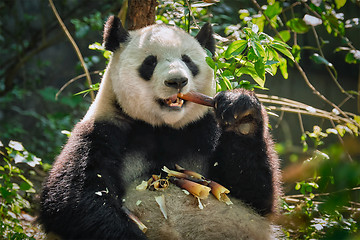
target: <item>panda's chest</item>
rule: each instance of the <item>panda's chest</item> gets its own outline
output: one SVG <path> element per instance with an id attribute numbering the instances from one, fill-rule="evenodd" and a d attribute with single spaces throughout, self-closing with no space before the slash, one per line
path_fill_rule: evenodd
<path id="1" fill-rule="evenodd" d="M 157 155 L 152 156 L 148 153 L 143 152 L 139 151 L 129 151 L 124 157 L 122 167 L 121 166 L 120 174 L 125 182 L 128 184 L 132 183 L 134 180 L 139 179 L 145 180 L 153 174 L 160 174 L 163 166 L 166 166 L 173 169 L 176 163 L 188 169 L 190 169 L 206 174 L 207 165 L 205 165 L 207 157 L 203 154 L 196 153 L 188 154 L 183 154 L 176 157 L 176 159 L 164 158 L 156 156 Z"/>
<path id="2" fill-rule="evenodd" d="M 123 161 L 123 165 L 121 169 L 121 174 L 126 180 L 130 182 L 142 176 L 152 174 L 159 174 L 163 165 L 173 169 L 175 164 L 179 164 L 185 167 L 203 172 L 207 166 L 203 166 L 213 147 L 209 144 L 204 143 L 198 135 L 184 131 L 178 131 L 166 129 L 144 129 L 138 128 L 132 132 L 132 133 L 129 137 L 127 146 Z"/>

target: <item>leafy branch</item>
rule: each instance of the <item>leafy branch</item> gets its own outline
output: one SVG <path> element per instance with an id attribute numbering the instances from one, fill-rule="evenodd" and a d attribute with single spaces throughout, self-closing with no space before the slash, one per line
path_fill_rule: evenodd
<path id="1" fill-rule="evenodd" d="M 325 102 L 330 105 L 346 118 L 348 118 L 351 122 L 359 127 L 360 127 L 358 123 L 354 121 L 344 112 L 335 104 L 329 100 L 314 87 L 311 83 L 305 72 L 297 61 L 294 62 L 294 63 L 297 69 L 300 73 L 308 87 L 312 90 L 312 92 Z M 270 27 L 283 42 L 283 38 L 276 28 L 270 23 L 272 23 L 268 16 L 265 14 L 256 0 L 251 0 L 258 10 L 265 18 L 269 24 Z"/>
<path id="2" fill-rule="evenodd" d="M 57 11 L 55 6 L 52 0 L 49 0 L 50 5 L 60 25 L 71 43 L 78 57 L 85 72 L 86 78 L 89 86 L 93 85 L 92 84 L 91 78 L 87 67 L 85 63 L 84 59 L 76 43 L 67 29 L 65 25 Z M 92 101 L 95 99 L 95 95 L 91 90 L 90 94 Z"/>

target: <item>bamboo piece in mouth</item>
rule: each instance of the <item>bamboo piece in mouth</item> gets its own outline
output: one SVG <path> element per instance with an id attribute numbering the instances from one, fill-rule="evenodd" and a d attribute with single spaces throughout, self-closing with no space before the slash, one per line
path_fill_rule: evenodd
<path id="1" fill-rule="evenodd" d="M 201 93 L 192 91 L 185 94 L 181 93 L 178 93 L 177 96 L 178 97 L 185 100 L 199 104 L 206 106 L 213 107 L 215 106 L 214 99 L 211 97 Z"/>

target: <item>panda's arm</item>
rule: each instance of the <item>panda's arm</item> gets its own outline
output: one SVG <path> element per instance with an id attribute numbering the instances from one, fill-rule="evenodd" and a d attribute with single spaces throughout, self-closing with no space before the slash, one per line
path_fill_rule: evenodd
<path id="1" fill-rule="evenodd" d="M 53 232 L 59 235 L 64 239 L 146 239 L 145 235 L 132 223 L 121 209 L 124 187 L 120 174 L 121 160 L 125 145 L 126 131 L 110 124 L 95 124 L 90 122 L 77 124 L 68 142 L 59 156 L 45 184 L 42 196 L 41 219 L 47 232 Z"/>
<path id="2" fill-rule="evenodd" d="M 273 144 L 267 126 L 268 122 L 265 110 L 253 93 L 243 90 L 237 90 L 235 91 L 228 91 L 219 93 L 215 98 L 215 115 L 222 129 L 222 133 L 218 144 L 213 156 L 210 171 L 211 177 L 215 179 L 230 189 L 231 195 L 241 199 L 252 207 L 259 213 L 263 215 L 273 212 L 278 192 L 278 174 L 277 157 L 273 149 Z"/>

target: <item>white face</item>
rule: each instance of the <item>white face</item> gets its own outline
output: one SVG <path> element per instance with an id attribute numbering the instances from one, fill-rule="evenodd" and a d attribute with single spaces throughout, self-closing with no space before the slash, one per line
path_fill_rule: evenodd
<path id="1" fill-rule="evenodd" d="M 145 121 L 153 125 L 161 125 L 165 124 L 177 128 L 182 127 L 189 123 L 198 119 L 203 116 L 208 109 L 206 107 L 186 101 L 182 104 L 176 97 L 177 92 L 185 93 L 192 91 L 197 91 L 212 96 L 215 94 L 215 84 L 213 78 L 213 70 L 205 63 L 206 52 L 200 45 L 198 41 L 180 29 L 163 25 L 154 25 L 130 33 L 131 40 L 120 50 L 114 52 L 112 59 L 108 68 L 109 74 L 117 100 L 124 112 L 133 118 Z"/>

